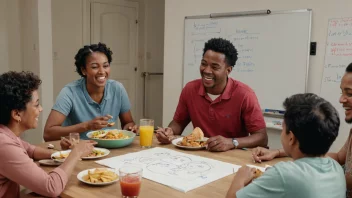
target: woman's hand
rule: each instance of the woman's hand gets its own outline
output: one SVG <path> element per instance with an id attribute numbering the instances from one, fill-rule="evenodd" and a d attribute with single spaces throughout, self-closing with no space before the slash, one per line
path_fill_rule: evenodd
<path id="1" fill-rule="evenodd" d="M 77 152 L 80 157 L 84 157 L 89 155 L 93 150 L 94 149 L 94 145 L 98 144 L 97 143 L 97 142 L 90 140 L 82 140 L 77 144 L 72 146 L 72 152 Z"/>

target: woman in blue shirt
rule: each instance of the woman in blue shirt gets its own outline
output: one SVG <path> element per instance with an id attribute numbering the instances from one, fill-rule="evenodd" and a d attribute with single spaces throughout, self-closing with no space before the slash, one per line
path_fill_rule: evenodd
<path id="1" fill-rule="evenodd" d="M 81 138 L 85 140 L 87 131 L 102 129 L 108 127 L 108 123 L 115 122 L 118 116 L 120 118 L 122 129 L 135 131 L 137 128 L 133 120 L 130 109 L 131 107 L 126 90 L 121 83 L 114 80 L 109 79 L 110 71 L 110 64 L 112 60 L 112 51 L 104 43 L 94 44 L 89 46 L 85 46 L 79 50 L 75 57 L 75 64 L 77 72 L 82 78 L 66 85 L 59 94 L 47 120 L 44 131 L 44 137 L 45 141 L 51 141 L 60 139 L 60 137 L 66 136 L 73 132 L 80 133 Z"/>

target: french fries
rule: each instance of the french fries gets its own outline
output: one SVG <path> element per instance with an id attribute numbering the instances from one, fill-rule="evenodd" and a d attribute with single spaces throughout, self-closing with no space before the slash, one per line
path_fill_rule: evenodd
<path id="1" fill-rule="evenodd" d="M 104 168 L 98 168 L 93 171 L 88 170 L 88 174 L 84 176 L 83 175 L 83 180 L 87 182 L 94 183 L 104 183 L 113 181 L 117 179 L 118 177 L 119 176 L 115 173 L 111 171 Z"/>

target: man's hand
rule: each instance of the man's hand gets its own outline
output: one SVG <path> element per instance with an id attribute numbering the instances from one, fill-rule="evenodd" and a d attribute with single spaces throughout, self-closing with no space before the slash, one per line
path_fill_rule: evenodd
<path id="1" fill-rule="evenodd" d="M 132 131 L 132 132 L 136 133 L 138 129 L 138 126 L 133 123 L 131 124 L 127 124 L 124 128 L 124 130 Z"/>
<path id="2" fill-rule="evenodd" d="M 273 159 L 277 156 L 279 155 L 279 150 L 270 150 L 262 147 L 258 147 L 252 150 L 252 157 L 255 162 L 259 162 L 272 160 Z"/>
<path id="3" fill-rule="evenodd" d="M 216 152 L 226 151 L 235 148 L 235 147 L 232 142 L 232 139 L 230 138 L 226 138 L 222 136 L 219 135 L 217 136 L 212 137 L 207 140 L 207 149 L 210 151 L 218 151 Z"/>
<path id="4" fill-rule="evenodd" d="M 165 128 L 161 128 L 159 126 L 157 130 L 155 130 L 156 134 L 156 136 L 159 142 L 163 144 L 167 144 L 171 143 L 171 141 L 175 138 L 172 128 L 169 127 Z"/>

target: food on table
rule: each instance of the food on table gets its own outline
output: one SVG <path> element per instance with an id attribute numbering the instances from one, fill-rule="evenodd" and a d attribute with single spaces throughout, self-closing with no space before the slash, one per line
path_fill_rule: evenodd
<path id="1" fill-rule="evenodd" d="M 70 152 L 64 152 L 66 153 L 60 152 L 59 151 L 59 156 L 53 156 L 53 158 L 59 160 L 66 159 L 68 156 Z"/>
<path id="2" fill-rule="evenodd" d="M 100 150 L 95 149 L 86 157 L 97 157 L 101 156 L 105 154 L 104 152 Z"/>
<path id="3" fill-rule="evenodd" d="M 255 171 L 254 179 L 255 179 L 261 176 L 263 173 L 261 170 L 257 169 Z"/>
<path id="4" fill-rule="evenodd" d="M 111 140 L 124 139 L 128 139 L 129 137 L 122 132 L 116 129 L 108 131 L 101 130 L 97 131 L 96 131 L 92 133 L 91 138 L 96 139 L 104 139 Z"/>
<path id="5" fill-rule="evenodd" d="M 203 141 L 204 135 L 204 134 L 200 128 L 198 127 L 196 127 L 192 132 L 190 135 L 183 137 L 182 141 L 179 141 L 177 144 L 181 146 L 194 147 L 201 147 L 205 146 L 206 142 L 207 141 Z"/>
<path id="6" fill-rule="evenodd" d="M 107 169 L 103 168 L 97 168 L 93 170 L 88 170 L 88 174 L 84 176 L 83 177 L 82 179 L 87 182 L 94 183 L 104 183 L 113 181 L 117 179 L 118 177 L 119 176 L 115 173 Z"/>

